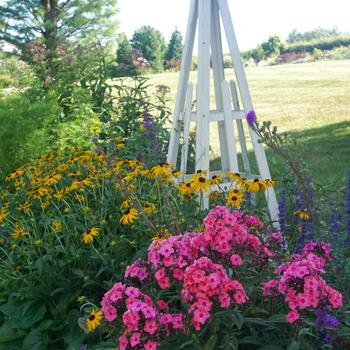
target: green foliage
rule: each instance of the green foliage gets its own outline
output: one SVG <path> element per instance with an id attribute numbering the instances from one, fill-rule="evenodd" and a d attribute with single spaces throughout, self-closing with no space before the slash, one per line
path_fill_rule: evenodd
<path id="1" fill-rule="evenodd" d="M 1 141 L 0 154 L 0 173 L 2 177 L 17 166 L 24 163 L 47 150 L 51 142 L 54 141 L 54 135 L 48 127 L 55 119 L 58 110 L 57 99 L 53 94 L 40 101 L 33 101 L 24 94 L 15 94 L 0 98 L 0 137 Z"/>
<path id="2" fill-rule="evenodd" d="M 13 87 L 23 89 L 27 88 L 32 81 L 32 72 L 30 68 L 27 64 L 22 61 L 18 60 L 18 58 L 14 56 L 3 53 L 0 52 L 0 89 L 8 87 Z"/>
<path id="3" fill-rule="evenodd" d="M 302 52 L 307 52 L 312 53 L 316 49 L 324 51 L 344 46 L 350 46 L 350 35 L 341 35 L 337 36 L 315 39 L 308 41 L 300 41 L 294 42 L 286 47 L 282 52 L 293 52 L 297 53 Z"/>
<path id="4" fill-rule="evenodd" d="M 131 49 L 132 49 L 131 45 L 126 36 L 125 33 L 121 33 L 118 37 L 117 59 L 118 64 L 132 65 L 132 58 L 130 54 Z"/>
<path id="5" fill-rule="evenodd" d="M 161 32 L 157 30 L 150 26 L 144 26 L 139 29 L 135 31 L 131 40 L 131 44 L 133 48 L 141 51 L 144 58 L 148 61 L 154 71 L 159 72 L 163 70 L 163 64 L 166 47 L 165 40 Z"/>
<path id="6" fill-rule="evenodd" d="M 177 30 L 175 30 L 172 34 L 169 42 L 165 56 L 165 65 L 169 67 L 174 68 L 173 66 L 176 61 L 177 63 L 177 68 L 179 68 L 179 65 L 182 54 L 183 46 L 182 42 L 183 40 L 181 33 Z"/>
<path id="7" fill-rule="evenodd" d="M 263 47 L 259 46 L 258 47 L 252 50 L 251 51 L 250 55 L 253 60 L 254 60 L 255 64 L 257 64 L 258 65 L 260 61 L 261 61 L 266 58 L 265 51 L 261 48 Z"/>
<path id="8" fill-rule="evenodd" d="M 118 190 L 114 185 L 115 179 L 105 157 L 97 155 L 92 152 L 75 151 L 66 156 L 53 153 L 37 161 L 35 166 L 26 168 L 25 175 L 16 177 L 17 182 L 16 189 L 10 183 L 1 194 L 3 205 L 5 199 L 11 216 L 16 215 L 16 222 L 9 221 L 0 228 L 1 236 L 7 243 L 1 247 L 0 299 L 1 303 L 0 313 L 7 319 L 2 328 L 7 327 L 5 334 L 7 338 L 0 339 L 0 349 L 3 344 L 10 346 L 13 342 L 22 344 L 22 349 L 61 349 L 74 345 L 76 349 L 86 337 L 77 326 L 80 305 L 87 297 L 97 303 L 105 285 L 114 277 L 120 275 L 122 268 L 144 243 L 148 240 L 143 231 L 140 237 L 135 235 L 137 231 L 130 232 L 119 224 L 121 198 Z M 83 233 L 95 226 L 99 231 L 92 245 L 83 242 Z M 10 234 L 17 226 L 28 232 L 20 237 Z M 37 194 L 33 187 L 36 182 L 39 188 L 52 188 L 49 192 Z M 20 204 L 31 203 L 29 209 L 20 211 Z M 51 182 L 46 182 L 50 174 L 56 177 Z M 83 296 L 80 301 L 76 300 Z"/>
<path id="9" fill-rule="evenodd" d="M 0 77 L 0 89 L 6 88 L 10 87 L 14 85 L 14 79 L 9 75 L 5 74 L 1 74 Z"/>
<path id="10" fill-rule="evenodd" d="M 52 1 L 22 0 L 14 1 L 6 0 L 0 7 L 0 22 L 2 26 L 0 33 L 0 39 L 12 45 L 19 50 L 22 57 L 31 62 L 32 62 L 31 54 L 28 50 L 28 44 L 33 41 L 38 41 L 46 47 L 46 59 L 52 63 L 56 55 L 56 51 L 62 42 L 68 40 L 96 40 L 113 35 L 115 22 L 112 18 L 116 12 L 116 0 L 102 0 L 92 1 L 84 0 L 62 1 Z"/>
<path id="11" fill-rule="evenodd" d="M 265 42 L 261 44 L 261 48 L 265 54 L 266 57 L 269 57 L 273 55 L 278 55 L 281 51 L 283 48 L 283 43 L 281 39 L 277 36 L 276 35 L 274 36 L 270 36 L 268 40 Z"/>
<path id="12" fill-rule="evenodd" d="M 300 32 L 295 29 L 288 35 L 287 43 L 293 43 L 303 41 L 311 41 L 311 40 L 324 38 L 337 36 L 340 34 L 337 28 L 335 27 L 332 29 L 327 29 L 320 27 L 310 31 L 304 32 Z"/>

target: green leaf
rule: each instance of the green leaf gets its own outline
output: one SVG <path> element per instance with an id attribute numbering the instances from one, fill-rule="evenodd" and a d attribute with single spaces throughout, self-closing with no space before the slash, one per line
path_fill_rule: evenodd
<path id="1" fill-rule="evenodd" d="M 232 313 L 231 317 L 235 325 L 236 325 L 238 329 L 241 329 L 244 322 L 244 318 L 242 316 L 239 312 L 234 310 Z"/>
<path id="2" fill-rule="evenodd" d="M 257 350 L 286 350 L 283 347 L 275 345 L 266 345 L 262 347 L 257 348 L 259 349 Z"/>
<path id="3" fill-rule="evenodd" d="M 23 342 L 23 344 L 21 350 L 43 350 L 47 349 L 48 341 L 48 337 L 46 333 L 44 333 L 38 329 L 33 329 L 28 333 Z"/>
<path id="4" fill-rule="evenodd" d="M 2 325 L 0 329 L 0 343 L 5 343 L 20 339 L 24 337 L 26 333 L 25 331 L 14 328 L 11 322 L 7 321 L 2 324 Z"/>
<path id="5" fill-rule="evenodd" d="M 300 342 L 298 342 L 294 340 L 288 345 L 287 350 L 299 350 L 300 348 L 300 344 L 301 346 Z"/>
<path id="6" fill-rule="evenodd" d="M 208 341 L 205 346 L 205 350 L 214 350 L 215 348 L 215 347 L 217 340 L 217 336 L 215 335 L 213 335 Z"/>
<path id="7" fill-rule="evenodd" d="M 247 336 L 239 340 L 239 344 L 247 344 L 262 345 L 266 344 L 266 340 L 263 338 L 255 336 Z"/>
<path id="8" fill-rule="evenodd" d="M 278 314 L 273 316 L 272 316 L 266 320 L 269 322 L 278 323 L 287 323 L 286 317 L 285 314 Z"/>
<path id="9" fill-rule="evenodd" d="M 71 310 L 68 315 L 67 325 L 64 330 L 63 333 L 63 338 L 66 344 L 67 344 L 73 348 L 79 348 L 79 345 L 82 344 L 86 336 L 85 335 L 83 331 L 79 326 L 78 323 L 78 319 L 80 315 L 79 311 L 77 310 Z"/>
<path id="10" fill-rule="evenodd" d="M 190 340 L 184 343 L 180 346 L 180 349 L 184 349 L 188 346 L 193 344 L 193 340 Z"/>
<path id="11" fill-rule="evenodd" d="M 73 270 L 72 268 L 72 273 L 77 276 L 83 279 L 85 276 L 85 274 L 81 269 L 75 268 Z"/>
<path id="12" fill-rule="evenodd" d="M 29 308 L 27 308 L 24 312 L 24 313 L 20 319 L 19 319 L 17 324 L 18 328 L 22 328 L 26 329 L 30 328 L 37 322 L 41 320 L 44 316 L 46 312 L 46 308 L 44 304 L 37 303 L 32 304 Z"/>

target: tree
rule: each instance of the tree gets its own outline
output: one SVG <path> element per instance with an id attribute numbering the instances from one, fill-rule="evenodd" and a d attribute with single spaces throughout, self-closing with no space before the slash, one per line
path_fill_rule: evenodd
<path id="1" fill-rule="evenodd" d="M 139 29 L 135 31 L 131 40 L 132 48 L 142 51 L 143 56 L 149 63 L 154 70 L 159 72 L 163 70 L 163 64 L 165 53 L 166 47 L 165 40 L 161 32 L 157 30 L 150 26 L 144 26 Z"/>
<path id="2" fill-rule="evenodd" d="M 121 33 L 118 38 L 117 58 L 117 63 L 121 64 L 130 65 L 132 64 L 132 60 L 131 53 L 132 47 L 125 34 L 126 33 Z"/>
<path id="3" fill-rule="evenodd" d="M 270 36 L 268 40 L 265 42 L 261 44 L 261 47 L 267 57 L 269 57 L 276 54 L 277 55 L 279 55 L 284 45 L 283 44 L 282 40 L 277 36 Z"/>
<path id="4" fill-rule="evenodd" d="M 3 0 L 0 6 L 0 40 L 12 45 L 17 50 L 24 60 L 30 60 L 27 50 L 29 42 L 37 41 L 46 48 L 48 62 L 53 59 L 56 51 L 60 44 L 68 40 L 75 40 L 89 38 L 93 40 L 103 39 L 113 34 L 115 27 L 115 21 L 111 20 L 116 11 L 117 0 L 14 0 Z"/>
<path id="5" fill-rule="evenodd" d="M 320 27 L 317 28 L 312 30 L 304 33 L 298 32 L 295 28 L 288 36 L 287 42 L 290 43 L 301 41 L 309 41 L 322 38 L 336 36 L 340 34 L 337 28 L 338 27 L 335 27 L 331 29 L 327 29 Z"/>
<path id="6" fill-rule="evenodd" d="M 259 46 L 252 50 L 251 49 L 250 55 L 253 59 L 256 65 L 258 65 L 260 61 L 261 61 L 266 58 L 265 53 L 261 46 L 259 44 Z"/>
<path id="7" fill-rule="evenodd" d="M 170 40 L 168 44 L 167 49 L 165 56 L 165 64 L 167 65 L 171 62 L 175 61 L 179 63 L 181 58 L 183 47 L 183 43 L 182 45 L 183 38 L 181 33 L 176 29 L 172 34 Z"/>

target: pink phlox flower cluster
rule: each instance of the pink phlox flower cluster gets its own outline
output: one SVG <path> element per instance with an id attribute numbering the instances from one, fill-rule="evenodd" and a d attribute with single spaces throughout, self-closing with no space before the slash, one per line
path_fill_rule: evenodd
<path id="1" fill-rule="evenodd" d="M 331 261 L 330 249 L 329 245 L 323 242 L 318 243 L 312 242 L 306 245 L 300 255 L 296 254 L 292 256 L 292 260 L 281 265 L 276 269 L 275 273 L 279 275 L 279 279 L 266 282 L 263 287 L 263 295 L 283 295 L 286 302 L 291 310 L 287 315 L 287 321 L 293 323 L 300 318 L 300 312 L 307 308 L 313 308 L 329 306 L 335 309 L 342 306 L 342 295 L 328 284 L 321 276 L 325 272 L 324 267 L 327 262 Z"/>
<path id="2" fill-rule="evenodd" d="M 122 350 L 135 348 L 156 349 L 159 344 L 157 340 L 161 331 L 169 335 L 172 329 L 179 330 L 183 330 L 183 314 L 168 314 L 160 310 L 167 308 L 167 304 L 161 300 L 155 305 L 150 297 L 142 293 L 138 288 L 125 286 L 121 283 L 116 283 L 104 296 L 101 303 L 104 316 L 109 322 L 114 321 L 120 314 L 124 329 L 119 339 L 119 343 L 118 350 Z"/>
<path id="3" fill-rule="evenodd" d="M 329 244 L 323 241 L 319 242 L 310 242 L 305 245 L 301 254 L 304 257 L 311 253 L 319 257 L 324 260 L 324 264 L 325 264 L 332 261 L 333 259 L 331 255 L 331 248 Z"/>
<path id="4" fill-rule="evenodd" d="M 253 229 L 261 228 L 262 224 L 260 220 L 256 217 L 251 215 L 247 215 L 239 211 L 230 212 L 228 208 L 224 207 L 215 207 L 204 220 L 205 229 L 204 236 L 204 240 L 202 239 L 200 247 L 204 250 L 209 250 L 220 253 L 223 256 L 230 258 L 232 254 L 238 251 L 243 255 L 250 255 L 260 259 L 272 258 L 273 254 L 268 248 L 268 246 L 263 244 L 259 238 L 259 237 L 249 232 Z M 201 240 L 201 236 L 196 239 Z"/>
<path id="5" fill-rule="evenodd" d="M 201 326 L 210 318 L 213 303 L 219 303 L 222 308 L 229 308 L 233 303 L 242 304 L 249 300 L 243 287 L 238 281 L 232 280 L 228 277 L 222 265 L 213 263 L 209 258 L 201 257 L 192 264 L 185 270 L 183 286 L 181 293 L 182 298 L 190 304 L 189 312 L 192 316 L 191 322 L 196 330 L 200 330 Z"/>
<path id="6" fill-rule="evenodd" d="M 127 267 L 125 271 L 124 278 L 135 278 L 142 282 L 146 280 L 149 276 L 149 274 L 147 270 L 147 267 L 144 261 L 140 259 L 139 259 Z"/>

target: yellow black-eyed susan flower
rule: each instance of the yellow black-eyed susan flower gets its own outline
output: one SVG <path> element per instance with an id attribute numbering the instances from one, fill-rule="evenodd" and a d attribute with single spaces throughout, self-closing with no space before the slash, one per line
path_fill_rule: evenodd
<path id="1" fill-rule="evenodd" d="M 6 218 L 8 214 L 8 210 L 9 206 L 8 204 L 4 205 L 0 208 L 0 224 L 2 224 Z"/>
<path id="2" fill-rule="evenodd" d="M 59 174 L 50 174 L 50 175 L 46 177 L 42 180 L 42 184 L 45 186 L 48 186 L 56 184 L 60 181 L 61 177 L 61 175 Z"/>
<path id="3" fill-rule="evenodd" d="M 53 223 L 52 228 L 55 233 L 60 233 L 62 230 L 62 225 L 60 221 L 58 220 L 57 220 L 53 221 Z"/>
<path id="4" fill-rule="evenodd" d="M 91 227 L 82 234 L 82 239 L 85 244 L 89 244 L 93 243 L 95 236 L 96 238 L 99 234 L 99 229 L 96 227 Z"/>
<path id="5" fill-rule="evenodd" d="M 194 176 L 192 179 L 192 184 L 196 192 L 205 192 L 210 189 L 211 185 L 211 181 L 206 178 L 207 177 L 201 176 Z"/>
<path id="6" fill-rule="evenodd" d="M 210 180 L 212 186 L 213 185 L 217 185 L 221 183 L 222 183 L 222 177 L 219 175 L 213 175 Z"/>
<path id="7" fill-rule="evenodd" d="M 52 189 L 45 187 L 36 187 L 28 191 L 28 196 L 31 198 L 35 199 L 46 196 L 50 195 L 52 193 Z"/>
<path id="8" fill-rule="evenodd" d="M 152 240 L 155 241 L 160 242 L 167 239 L 172 236 L 171 232 L 167 229 L 166 228 L 162 230 L 161 230 L 157 236 L 152 237 Z"/>
<path id="9" fill-rule="evenodd" d="M 233 189 L 232 191 L 231 189 L 227 195 L 226 201 L 227 199 L 227 204 L 233 207 L 238 207 L 241 205 L 243 198 L 243 191 L 241 191 L 237 189 Z"/>
<path id="10" fill-rule="evenodd" d="M 83 175 L 81 171 L 77 170 L 78 171 L 68 173 L 68 176 L 71 177 L 79 177 Z"/>
<path id="11" fill-rule="evenodd" d="M 123 209 L 129 208 L 130 206 L 130 201 L 131 200 L 127 199 L 123 201 L 120 208 Z"/>
<path id="12" fill-rule="evenodd" d="M 138 210 L 135 208 L 127 208 L 123 213 L 123 214 L 120 220 L 120 223 L 124 225 L 131 224 L 134 222 L 138 215 Z"/>
<path id="13" fill-rule="evenodd" d="M 301 220 L 306 221 L 310 220 L 311 216 L 312 215 L 307 212 L 308 211 L 302 210 L 297 210 L 294 214 L 300 218 Z"/>
<path id="14" fill-rule="evenodd" d="M 28 231 L 27 233 L 19 224 L 15 224 L 14 227 L 14 229 L 11 234 L 12 238 L 17 239 L 21 238 L 28 235 Z"/>
<path id="15" fill-rule="evenodd" d="M 232 182 L 236 182 L 241 183 L 244 181 L 244 178 L 238 173 L 229 172 L 227 175 Z"/>
<path id="16" fill-rule="evenodd" d="M 47 209 L 50 207 L 51 203 L 49 200 L 45 200 L 47 201 L 42 202 L 41 207 L 42 205 L 42 209 L 46 210 Z"/>
<path id="17" fill-rule="evenodd" d="M 8 181 L 12 180 L 18 177 L 23 175 L 25 171 L 25 166 L 23 166 L 19 168 L 12 172 L 6 176 L 5 180 Z"/>
<path id="18" fill-rule="evenodd" d="M 185 197 L 185 198 L 189 198 L 194 192 L 194 186 L 189 182 L 180 182 L 177 187 L 177 188 L 181 195 Z"/>
<path id="19" fill-rule="evenodd" d="M 151 203 L 146 203 L 144 206 L 143 210 L 145 214 L 151 214 L 155 212 L 156 211 L 156 207 L 155 204 Z"/>
<path id="20" fill-rule="evenodd" d="M 54 196 L 55 197 L 59 200 L 63 200 L 68 193 L 69 193 L 68 188 L 64 188 L 60 190 L 55 193 Z"/>
<path id="21" fill-rule="evenodd" d="M 20 179 L 16 179 L 14 183 L 15 189 L 18 190 L 24 187 L 25 185 L 25 183 L 22 178 Z"/>
<path id="22" fill-rule="evenodd" d="M 220 193 L 219 191 L 211 191 L 209 195 L 209 200 L 211 200 L 212 201 L 217 199 L 218 197 L 219 199 Z"/>
<path id="23" fill-rule="evenodd" d="M 162 163 L 151 168 L 149 171 L 150 176 L 154 178 L 157 177 L 166 178 L 171 176 L 171 170 L 170 172 L 171 166 L 169 163 Z"/>
<path id="24" fill-rule="evenodd" d="M 89 128 L 90 132 L 94 133 L 95 134 L 99 133 L 100 131 L 100 127 L 96 126 L 93 126 Z"/>
<path id="25" fill-rule="evenodd" d="M 123 143 L 119 143 L 117 144 L 116 145 L 116 149 L 121 150 L 125 148 L 125 144 Z"/>
<path id="26" fill-rule="evenodd" d="M 271 187 L 274 187 L 275 183 L 273 180 L 269 179 L 264 179 L 266 180 L 261 180 L 260 183 L 261 187 L 265 190 L 266 190 Z"/>
<path id="27" fill-rule="evenodd" d="M 178 178 L 182 176 L 183 174 L 181 171 L 175 170 L 171 172 L 171 174 L 174 178 Z"/>
<path id="28" fill-rule="evenodd" d="M 260 180 L 257 178 L 253 179 L 255 180 L 249 181 L 247 183 L 247 187 L 248 191 L 253 192 L 258 192 L 260 190 L 261 186 L 261 180 Z"/>

